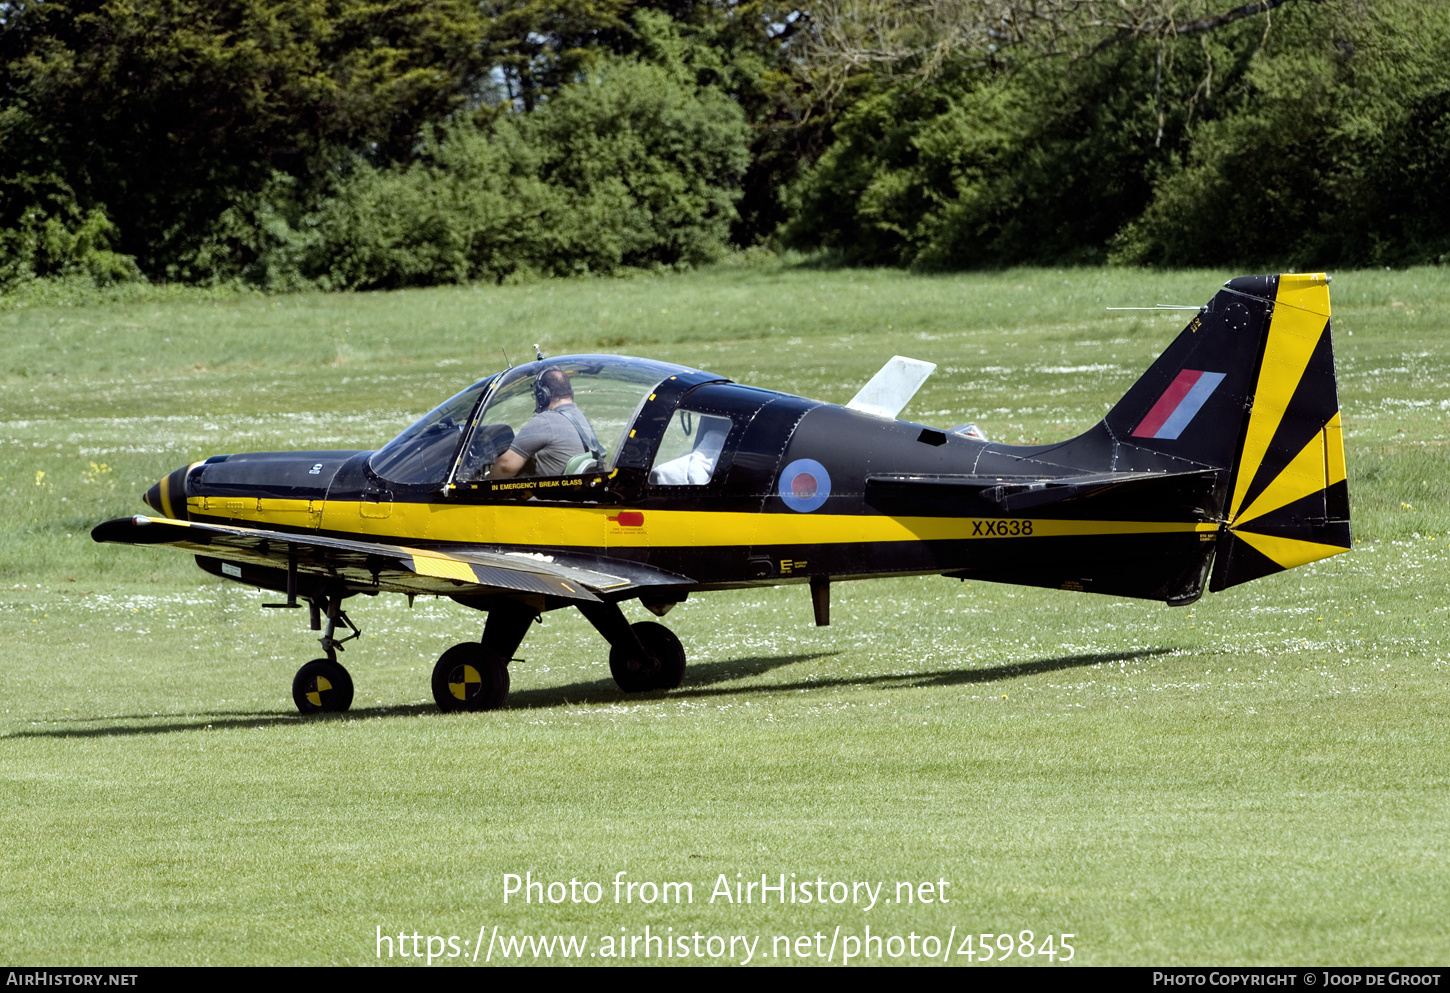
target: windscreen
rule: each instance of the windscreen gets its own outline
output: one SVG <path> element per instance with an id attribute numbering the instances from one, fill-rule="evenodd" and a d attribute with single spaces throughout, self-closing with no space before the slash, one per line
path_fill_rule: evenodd
<path id="1" fill-rule="evenodd" d="M 477 402 L 497 377 L 490 377 L 457 394 L 425 415 L 374 454 L 368 465 L 382 478 L 406 484 L 442 484 L 446 479 Z"/>

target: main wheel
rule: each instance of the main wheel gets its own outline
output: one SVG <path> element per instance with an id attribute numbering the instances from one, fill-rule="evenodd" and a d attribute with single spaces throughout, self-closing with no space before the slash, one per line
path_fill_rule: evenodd
<path id="1" fill-rule="evenodd" d="M 300 712 L 306 714 L 329 712 L 343 712 L 349 709 L 354 693 L 354 686 L 349 673 L 341 664 L 327 658 L 320 658 L 304 664 L 295 675 L 292 688 L 293 699 Z"/>
<path id="2" fill-rule="evenodd" d="M 681 642 L 666 626 L 653 622 L 638 622 L 631 626 L 641 643 L 659 662 L 658 668 L 652 667 L 648 659 L 637 659 L 629 652 L 616 647 L 611 648 L 609 661 L 612 674 L 619 688 L 627 693 L 676 688 L 681 684 L 685 668 L 685 654 Z"/>
<path id="3" fill-rule="evenodd" d="M 432 691 L 436 703 L 442 712 L 494 710 L 503 706 L 509 692 L 509 676 L 505 663 L 489 654 L 480 642 L 458 644 L 444 652 L 436 664 L 432 674 Z"/>

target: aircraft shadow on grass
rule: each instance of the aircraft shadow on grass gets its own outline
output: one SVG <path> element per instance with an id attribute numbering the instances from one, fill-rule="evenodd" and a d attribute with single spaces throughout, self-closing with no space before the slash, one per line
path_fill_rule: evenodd
<path id="1" fill-rule="evenodd" d="M 764 675 L 776 669 L 832 657 L 840 653 L 830 652 L 751 658 L 699 664 L 689 668 L 683 688 L 667 694 L 663 691 L 624 698 L 611 680 L 603 679 L 522 691 L 510 695 L 510 710 L 553 708 L 638 701 L 652 702 L 670 699 L 719 697 L 750 694 L 783 694 L 803 691 L 854 687 L 892 689 L 944 687 L 1006 681 L 1044 673 L 1109 663 L 1134 661 L 1171 653 L 1172 648 L 1153 648 L 1133 651 L 1066 656 L 985 668 L 833 677 L 813 676 L 788 682 L 744 685 L 726 685 L 745 678 Z M 37 729 L 9 733 L 3 738 L 93 738 L 139 736 L 189 731 L 251 729 L 304 724 L 320 720 L 345 720 L 408 717 L 437 713 L 431 704 L 407 705 L 356 709 L 348 713 L 308 715 L 271 711 L 213 711 L 210 716 L 139 714 L 74 719 L 74 723 L 94 726 Z M 154 720 L 160 718 L 172 722 L 119 727 L 105 722 Z"/>

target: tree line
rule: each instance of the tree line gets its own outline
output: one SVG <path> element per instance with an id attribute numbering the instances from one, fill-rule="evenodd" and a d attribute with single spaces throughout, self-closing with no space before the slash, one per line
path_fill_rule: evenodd
<path id="1" fill-rule="evenodd" d="M 945 269 L 1029 262 L 1317 267 L 1450 261 L 1450 8 L 1400 0 L 730 0 L 0 0 L 0 290 L 38 278 L 249 284 L 268 289 L 389 287 L 699 265 L 752 245 L 831 251 L 848 263 Z"/>

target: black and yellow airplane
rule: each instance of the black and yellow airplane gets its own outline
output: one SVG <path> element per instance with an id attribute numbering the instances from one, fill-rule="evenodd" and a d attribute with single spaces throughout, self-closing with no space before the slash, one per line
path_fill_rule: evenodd
<path id="1" fill-rule="evenodd" d="M 629 623 L 619 604 L 635 598 L 659 617 L 696 591 L 808 583 L 818 624 L 828 623 L 831 582 L 872 577 L 933 574 L 1160 600 L 1172 605 L 1344 551 L 1351 546 L 1346 475 L 1331 343 L 1328 280 L 1322 273 L 1235 278 L 1211 300 L 1100 423 L 1072 441 L 1027 447 L 992 443 L 963 428 L 943 430 L 895 418 L 931 366 L 895 359 L 846 407 L 741 385 L 709 373 L 645 359 L 597 355 L 570 356 L 513 367 L 477 383 L 440 405 L 379 450 L 219 455 L 178 469 L 149 490 L 144 501 L 161 516 L 116 519 L 94 528 L 94 540 L 185 548 L 208 573 L 286 595 L 284 607 L 308 605 L 326 657 L 305 664 L 294 678 L 293 698 L 302 712 L 347 710 L 354 689 L 336 653 L 359 632 L 340 606 L 356 594 L 438 595 L 488 613 L 480 639 L 443 652 L 431 676 L 434 697 L 442 711 L 497 709 L 508 696 L 508 665 L 530 626 L 544 611 L 576 606 L 608 641 L 612 674 L 624 692 L 675 688 L 686 662 L 679 639 L 658 622 Z M 561 370 L 572 386 L 577 452 L 550 475 L 532 474 L 514 447 L 537 412 L 551 408 L 549 369 Z"/>

